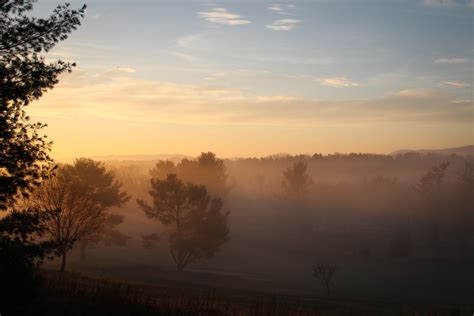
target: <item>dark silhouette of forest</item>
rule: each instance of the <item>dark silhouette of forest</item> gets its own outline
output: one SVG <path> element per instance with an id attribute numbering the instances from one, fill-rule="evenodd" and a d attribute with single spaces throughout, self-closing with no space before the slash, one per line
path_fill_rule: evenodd
<path id="1" fill-rule="evenodd" d="M 198 157 L 172 160 L 126 161 L 100 161 L 79 157 L 71 163 L 56 163 L 49 155 L 52 144 L 42 133 L 45 124 L 31 122 L 26 111 L 27 106 L 57 84 L 59 75 L 72 70 L 75 65 L 61 61 L 48 62 L 42 56 L 79 26 L 87 8 L 73 9 L 67 4 L 58 6 L 49 18 L 34 18 L 31 14 L 34 0 L 0 0 L 0 272 L 0 315 L 298 315 L 468 315 L 473 313 L 474 270 L 474 155 L 405 152 L 395 155 L 351 154 L 278 155 L 260 158 L 221 159 L 211 152 L 203 152 Z"/>

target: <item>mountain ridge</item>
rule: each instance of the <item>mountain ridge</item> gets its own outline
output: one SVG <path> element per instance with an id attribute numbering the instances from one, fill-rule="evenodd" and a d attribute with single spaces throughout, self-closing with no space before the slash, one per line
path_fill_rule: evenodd
<path id="1" fill-rule="evenodd" d="M 470 155 L 474 155 L 474 145 L 468 145 L 466 146 L 459 147 L 455 147 L 440 149 L 428 149 L 406 150 L 398 150 L 391 153 L 388 155 L 399 155 L 409 153 L 429 154 L 450 155 L 454 154 L 459 155 L 466 156 Z"/>

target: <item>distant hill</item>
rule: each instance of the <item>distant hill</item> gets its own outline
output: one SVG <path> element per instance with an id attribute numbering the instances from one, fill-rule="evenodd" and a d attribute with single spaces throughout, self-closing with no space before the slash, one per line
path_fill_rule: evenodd
<path id="1" fill-rule="evenodd" d="M 159 154 L 157 155 L 116 155 L 94 156 L 90 158 L 101 161 L 150 161 L 165 160 L 169 160 L 175 162 L 181 161 L 182 159 L 189 158 L 193 158 L 185 155 L 177 154 Z"/>
<path id="2" fill-rule="evenodd" d="M 441 149 L 436 149 L 428 150 L 424 149 L 418 150 L 398 150 L 394 152 L 390 153 L 390 155 L 397 155 L 409 153 L 431 154 L 446 155 L 450 155 L 454 154 L 462 156 L 465 156 L 474 155 L 474 145 L 470 145 L 468 146 L 451 148 Z"/>

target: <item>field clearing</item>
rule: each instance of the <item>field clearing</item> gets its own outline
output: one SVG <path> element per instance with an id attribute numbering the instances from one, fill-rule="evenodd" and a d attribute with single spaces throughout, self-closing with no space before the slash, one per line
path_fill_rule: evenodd
<path id="1" fill-rule="evenodd" d="M 305 297 L 241 290 L 200 286 L 182 282 L 163 282 L 163 284 L 152 285 L 139 283 L 127 283 L 112 279 L 100 278 L 78 273 L 60 273 L 49 271 L 44 271 L 41 293 L 31 308 L 25 315 L 207 315 L 472 315 L 473 306 L 431 306 L 402 304 L 394 302 L 346 300 L 334 298 L 318 297 Z"/>

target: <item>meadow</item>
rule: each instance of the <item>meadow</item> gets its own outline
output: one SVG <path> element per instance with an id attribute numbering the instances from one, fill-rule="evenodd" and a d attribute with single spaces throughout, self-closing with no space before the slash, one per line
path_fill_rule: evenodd
<path id="1" fill-rule="evenodd" d="M 408 315 L 469 315 L 474 306 L 457 306 L 410 304 L 385 301 L 367 301 L 320 297 L 306 297 L 227 289 L 197 286 L 187 283 L 165 282 L 161 285 L 150 285 L 138 283 L 122 282 L 108 278 L 100 278 L 85 274 L 73 273 L 59 273 L 52 271 L 43 271 L 41 293 L 30 309 L 24 311 L 26 315 Z"/>

